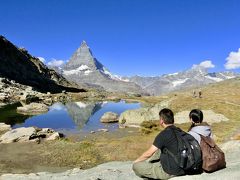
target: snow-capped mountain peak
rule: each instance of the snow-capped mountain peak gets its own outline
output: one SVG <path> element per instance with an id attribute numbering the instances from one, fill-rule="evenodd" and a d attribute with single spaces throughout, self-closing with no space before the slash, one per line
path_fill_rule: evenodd
<path id="1" fill-rule="evenodd" d="M 94 87 L 111 91 L 129 92 L 142 93 L 143 93 L 143 91 L 140 86 L 139 86 L 132 82 L 129 82 L 129 80 L 113 74 L 94 57 L 91 50 L 85 41 L 83 41 L 80 46 L 72 56 L 64 68 L 63 73 L 64 76 L 71 81 L 75 81 L 77 83 L 82 84 L 86 84 L 87 86 Z"/>

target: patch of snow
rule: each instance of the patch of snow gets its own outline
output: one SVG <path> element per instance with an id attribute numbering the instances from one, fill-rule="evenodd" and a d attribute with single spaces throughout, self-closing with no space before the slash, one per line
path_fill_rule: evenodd
<path id="1" fill-rule="evenodd" d="M 64 75 L 69 75 L 78 74 L 79 72 L 80 71 L 76 69 L 74 70 L 67 70 L 69 71 L 65 70 L 63 72 Z"/>
<path id="2" fill-rule="evenodd" d="M 82 70 L 80 71 L 91 69 L 86 65 L 82 65 L 77 69 Z"/>
<path id="3" fill-rule="evenodd" d="M 130 80 L 126 78 L 122 78 L 122 77 L 117 75 L 113 75 L 116 79 L 127 82 L 130 82 Z"/>
<path id="4" fill-rule="evenodd" d="M 204 76 L 207 78 L 217 82 L 223 81 L 223 79 L 215 77 L 212 77 L 208 75 L 209 76 Z"/>
<path id="5" fill-rule="evenodd" d="M 55 111 L 53 110 L 58 111 L 66 110 L 65 106 L 63 104 L 59 103 L 57 103 L 53 104 L 50 108 L 50 111 Z"/>
<path id="6" fill-rule="evenodd" d="M 178 81 L 173 81 L 172 83 L 174 87 L 178 86 L 186 82 L 189 78 L 184 78 L 186 79 L 176 80 Z"/>
<path id="7" fill-rule="evenodd" d="M 90 72 L 90 68 L 86 65 L 82 65 L 76 69 L 70 70 L 65 70 L 63 73 L 63 74 L 68 75 L 79 74 L 77 73 L 84 72 L 85 74 L 89 74 Z"/>
<path id="8" fill-rule="evenodd" d="M 229 76 L 222 74 L 224 73 L 218 73 L 227 79 L 231 79 L 236 77 L 234 76 Z"/>
<path id="9" fill-rule="evenodd" d="M 114 80 L 127 82 L 131 81 L 129 79 L 125 79 L 119 76 L 111 74 L 104 66 L 102 71 L 101 69 L 101 72 L 105 74 L 109 77 Z"/>
<path id="10" fill-rule="evenodd" d="M 167 76 L 174 76 L 179 74 L 179 72 L 175 72 L 177 73 L 168 74 Z"/>
<path id="11" fill-rule="evenodd" d="M 104 101 L 100 104 L 101 106 L 102 107 L 103 107 L 108 104 L 108 101 Z"/>
<path id="12" fill-rule="evenodd" d="M 199 73 L 199 74 L 203 76 L 208 72 L 206 70 L 208 69 L 203 67 L 204 66 L 196 65 L 194 64 L 191 69 L 191 70 L 195 70 L 194 71 Z"/>
<path id="13" fill-rule="evenodd" d="M 87 70 L 83 73 L 86 75 L 89 75 L 92 71 L 91 70 Z"/>
<path id="14" fill-rule="evenodd" d="M 88 105 L 82 102 L 74 102 L 76 103 L 78 107 L 82 108 L 86 108 L 87 106 Z"/>

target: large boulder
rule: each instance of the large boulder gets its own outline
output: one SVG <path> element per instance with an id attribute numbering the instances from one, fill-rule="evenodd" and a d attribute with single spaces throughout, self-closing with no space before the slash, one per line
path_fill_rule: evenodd
<path id="1" fill-rule="evenodd" d="M 139 108 L 141 109 L 132 110 L 128 110 L 122 113 L 119 118 L 119 123 L 122 124 L 126 126 L 136 125 L 140 125 L 143 121 L 147 121 L 150 120 L 149 115 L 149 113 L 146 108 Z"/>
<path id="2" fill-rule="evenodd" d="M 60 139 L 61 135 L 60 133 L 56 132 L 53 133 L 53 134 L 49 136 L 46 140 L 48 140 L 48 141 Z"/>
<path id="3" fill-rule="evenodd" d="M 0 131 L 6 131 L 11 130 L 11 126 L 4 123 L 0 123 Z"/>
<path id="4" fill-rule="evenodd" d="M 126 126 L 131 126 L 140 125 L 143 121 L 158 120 L 159 120 L 159 112 L 162 108 L 166 107 L 166 104 L 164 103 L 160 103 L 150 107 L 148 107 L 131 110 L 128 110 L 122 113 L 119 118 L 119 123 Z"/>
<path id="5" fill-rule="evenodd" d="M 161 109 L 169 106 L 169 101 L 162 101 L 162 102 L 151 107 L 140 108 L 138 109 L 132 110 L 128 110 L 122 113 L 119 118 L 119 123 L 126 126 L 139 125 L 144 121 L 157 120 L 159 120 L 159 112 Z M 203 110 L 204 117 L 204 121 L 208 122 L 210 124 L 214 123 L 218 123 L 222 121 L 228 121 L 229 119 L 224 116 L 224 115 L 216 113 L 211 110 Z M 191 111 L 183 111 L 175 114 L 174 119 L 175 119 L 175 123 L 180 124 L 185 123 L 189 123 L 189 112 Z"/>
<path id="6" fill-rule="evenodd" d="M 22 127 L 20 128 L 14 129 L 7 132 L 0 137 L 0 143 L 4 143 L 21 142 L 25 142 L 29 141 L 30 136 L 32 136 L 32 135 L 37 133 L 35 128 L 31 127 L 25 128 L 26 127 Z"/>
<path id="7" fill-rule="evenodd" d="M 51 98 L 47 98 L 43 100 L 43 103 L 49 106 L 53 104 L 53 100 Z"/>
<path id="8" fill-rule="evenodd" d="M 31 103 L 31 104 L 23 106 L 24 107 L 17 107 L 17 111 L 18 113 L 27 114 L 33 115 L 36 114 L 40 114 L 44 113 L 48 111 L 48 106 L 44 104 L 38 103 Z"/>
<path id="9" fill-rule="evenodd" d="M 211 124 L 216 123 L 218 123 L 222 121 L 228 121 L 229 119 L 224 116 L 224 115 L 213 112 L 215 111 L 209 110 L 202 110 L 204 116 L 204 120 L 202 121 L 204 121 L 211 125 Z M 175 120 L 175 123 L 180 124 L 184 123 L 188 123 L 190 122 L 189 117 L 189 115 L 190 111 L 184 111 L 176 113 L 175 118 L 174 116 Z"/>
<path id="10" fill-rule="evenodd" d="M 109 123 L 118 122 L 118 114 L 111 112 L 108 112 L 104 113 L 105 114 L 101 117 L 100 121 L 103 123 Z"/>
<path id="11" fill-rule="evenodd" d="M 1 93 L 0 94 L 0 100 L 1 102 L 5 102 L 9 99 L 9 95 L 7 93 L 3 92 Z"/>
<path id="12" fill-rule="evenodd" d="M 61 133 L 56 132 L 52 129 L 48 128 L 44 128 L 30 127 L 26 128 L 24 127 L 20 127 L 22 128 L 18 128 L 8 131 L 0 137 L 0 143 L 4 143 L 23 142 L 29 142 L 31 141 L 38 142 L 39 144 L 40 140 L 48 140 L 46 141 L 59 139 L 65 136 Z"/>
<path id="13" fill-rule="evenodd" d="M 33 102 L 39 102 L 40 99 L 38 99 L 40 98 L 34 95 L 32 95 L 30 94 L 25 92 L 22 96 L 21 94 L 20 101 L 23 105 L 29 104 Z"/>

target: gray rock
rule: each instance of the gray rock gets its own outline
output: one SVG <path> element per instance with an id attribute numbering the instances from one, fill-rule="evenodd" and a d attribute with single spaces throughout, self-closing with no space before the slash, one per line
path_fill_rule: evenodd
<path id="1" fill-rule="evenodd" d="M 4 123 L 0 123 L 0 131 L 7 131 L 11 130 L 11 126 Z"/>
<path id="2" fill-rule="evenodd" d="M 105 114 L 101 117 L 100 121 L 103 123 L 107 123 L 118 122 L 118 114 L 117 114 L 113 112 L 108 112 L 104 113 Z"/>
<path id="3" fill-rule="evenodd" d="M 159 120 L 159 111 L 163 108 L 168 107 L 171 100 L 164 100 L 166 101 L 162 101 L 162 102 L 151 107 L 148 107 L 131 110 L 128 110 L 122 113 L 119 118 L 119 122 L 120 124 L 124 124 L 126 126 L 130 126 L 132 127 L 136 125 L 140 125 L 143 121 L 158 120 Z"/>
<path id="4" fill-rule="evenodd" d="M 37 133 L 44 133 L 45 134 L 52 133 L 56 132 L 52 129 L 50 128 L 43 128 Z"/>
<path id="5" fill-rule="evenodd" d="M 57 132 L 54 133 L 47 138 L 46 140 L 51 141 L 52 140 L 56 140 L 60 138 L 60 134 Z"/>
<path id="6" fill-rule="evenodd" d="M 128 110 L 122 113 L 119 118 L 119 122 L 120 124 L 125 126 L 140 125 L 143 121 L 158 120 L 159 120 L 159 112 L 162 108 L 169 107 L 170 103 L 173 100 L 171 99 L 163 101 L 162 102 L 153 106 L 154 107 L 141 108 L 133 110 Z M 210 124 L 214 123 L 218 123 L 222 121 L 228 121 L 229 119 L 224 116 L 225 115 L 215 113 L 211 110 L 203 110 L 204 118 L 204 120 Z M 175 119 L 175 123 L 180 124 L 185 123 L 189 123 L 189 111 L 183 111 L 175 114 L 174 119 Z"/>
<path id="7" fill-rule="evenodd" d="M 29 141 L 30 136 L 33 136 L 31 135 L 36 134 L 36 132 L 35 128 L 31 127 L 25 128 L 26 127 L 22 127 L 20 128 L 14 129 L 7 132 L 0 137 L 0 143 L 4 143 L 21 142 L 25 142 Z"/>
<path id="8" fill-rule="evenodd" d="M 34 95 L 28 94 L 26 91 L 20 98 L 21 105 L 22 103 L 24 105 L 29 104 L 33 102 L 38 102 L 39 101 L 39 97 L 38 97 Z"/>
<path id="9" fill-rule="evenodd" d="M 7 93 L 3 92 L 4 93 L 0 93 L 0 102 L 4 102 L 8 100 L 9 99 L 9 95 Z"/>
<path id="10" fill-rule="evenodd" d="M 45 104 L 49 106 L 53 104 L 53 100 L 50 98 L 46 98 L 48 99 L 44 99 L 43 102 Z"/>
<path id="11" fill-rule="evenodd" d="M 150 118 L 150 114 L 147 108 L 139 108 L 141 109 L 132 110 L 128 110 L 122 113 L 121 114 L 119 118 L 119 122 L 120 124 L 124 124 L 125 126 L 134 125 L 140 125 L 143 121 L 147 121 L 151 120 Z"/>
<path id="12" fill-rule="evenodd" d="M 219 114 L 218 114 L 214 112 L 211 110 L 202 110 L 204 115 L 204 121 L 211 125 L 211 124 L 216 123 L 218 123 L 222 121 L 228 121 L 229 119 L 224 116 L 225 115 Z M 190 111 L 181 111 L 183 112 L 179 112 L 174 116 L 175 122 L 175 123 L 179 124 L 184 123 L 188 123 L 190 122 L 189 117 L 189 115 Z"/>
<path id="13" fill-rule="evenodd" d="M 43 128 L 43 129 L 35 127 L 31 127 L 25 128 L 26 127 L 22 127 L 20 128 L 19 128 L 8 131 L 0 137 L 0 143 L 4 143 L 21 142 L 36 142 L 40 143 L 40 140 L 43 139 L 48 141 L 52 140 L 56 140 L 61 138 L 65 136 L 64 135 L 60 133 L 56 132 L 52 129 L 48 128 Z M 1 123 L 0 126 L 1 128 Z"/>
<path id="14" fill-rule="evenodd" d="M 44 104 L 36 103 L 31 103 L 31 104 L 23 106 L 24 107 L 17 107 L 17 111 L 18 113 L 27 114 L 40 114 L 44 113 L 48 111 L 48 106 Z"/>
<path id="15" fill-rule="evenodd" d="M 103 129 L 105 128 L 101 129 L 98 129 L 99 132 L 108 132 L 108 129 Z"/>

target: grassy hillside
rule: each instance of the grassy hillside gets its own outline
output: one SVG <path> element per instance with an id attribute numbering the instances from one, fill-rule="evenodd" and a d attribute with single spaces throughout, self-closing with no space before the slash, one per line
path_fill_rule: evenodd
<path id="1" fill-rule="evenodd" d="M 174 112 L 179 112 L 185 110 L 189 111 L 194 108 L 204 109 L 208 109 L 212 110 L 217 113 L 222 114 L 230 120 L 226 122 L 216 123 L 212 125 L 214 134 L 218 137 L 217 141 L 222 141 L 226 140 L 234 134 L 237 133 L 240 128 L 240 78 L 236 78 L 238 79 L 233 79 L 222 82 L 216 84 L 212 84 L 201 88 L 203 94 L 202 98 L 192 98 L 192 90 L 175 93 L 176 95 L 171 104 L 171 108 L 172 108 Z M 207 119 L 204 120 L 207 121 Z"/>

